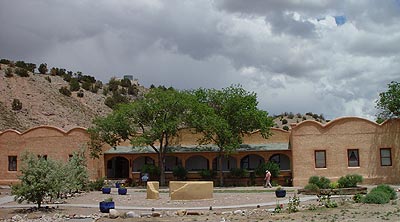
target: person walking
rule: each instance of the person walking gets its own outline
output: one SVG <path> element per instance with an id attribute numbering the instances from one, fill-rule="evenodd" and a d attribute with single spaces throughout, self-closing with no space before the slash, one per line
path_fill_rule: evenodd
<path id="1" fill-rule="evenodd" d="M 272 186 L 270 182 L 271 176 L 271 172 L 270 174 L 269 170 L 266 170 L 265 179 L 264 177 L 265 183 L 264 187 L 267 188 L 267 187 L 272 188 Z"/>

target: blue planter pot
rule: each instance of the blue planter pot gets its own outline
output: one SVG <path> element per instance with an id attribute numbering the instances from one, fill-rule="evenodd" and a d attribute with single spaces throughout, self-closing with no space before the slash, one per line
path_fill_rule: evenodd
<path id="1" fill-rule="evenodd" d="M 275 191 L 276 197 L 281 198 L 286 196 L 286 190 L 277 190 Z"/>
<path id="2" fill-rule="evenodd" d="M 118 194 L 121 195 L 126 195 L 127 193 L 127 189 L 125 188 L 118 188 Z"/>
<path id="3" fill-rule="evenodd" d="M 99 203 L 99 207 L 101 212 L 104 213 L 109 213 L 110 208 L 111 209 L 115 209 L 115 204 L 112 200 L 112 202 L 107 202 L 103 201 Z"/>
<path id="4" fill-rule="evenodd" d="M 102 193 L 105 194 L 110 194 L 111 192 L 111 188 L 105 187 L 103 188 L 102 189 Z"/>
<path id="5" fill-rule="evenodd" d="M 116 182 L 115 185 L 116 188 L 120 188 L 120 183 L 118 182 Z"/>

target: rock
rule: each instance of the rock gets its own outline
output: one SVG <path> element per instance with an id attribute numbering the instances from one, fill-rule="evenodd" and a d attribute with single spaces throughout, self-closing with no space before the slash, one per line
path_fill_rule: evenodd
<path id="1" fill-rule="evenodd" d="M 127 218 L 140 218 L 140 215 L 132 211 L 129 211 L 125 214 Z"/>
<path id="2" fill-rule="evenodd" d="M 13 222 L 14 221 L 20 221 L 24 219 L 19 215 L 16 215 L 11 218 Z"/>
<path id="3" fill-rule="evenodd" d="M 151 217 L 152 213 L 142 213 L 141 212 L 140 217 Z"/>
<path id="4" fill-rule="evenodd" d="M 243 213 L 242 210 L 235 210 L 233 213 L 233 214 L 238 215 Z"/>
<path id="5" fill-rule="evenodd" d="M 192 211 L 188 211 L 186 215 L 201 215 L 201 213 L 200 212 Z"/>
<path id="6" fill-rule="evenodd" d="M 185 216 L 187 212 L 186 210 L 179 210 L 175 213 L 179 216 Z"/>
<path id="7" fill-rule="evenodd" d="M 119 217 L 119 212 L 118 211 L 114 209 L 110 209 L 109 214 L 109 218 L 114 219 Z"/>
<path id="8" fill-rule="evenodd" d="M 161 217 L 161 213 L 159 212 L 153 212 L 151 216 L 154 217 Z"/>

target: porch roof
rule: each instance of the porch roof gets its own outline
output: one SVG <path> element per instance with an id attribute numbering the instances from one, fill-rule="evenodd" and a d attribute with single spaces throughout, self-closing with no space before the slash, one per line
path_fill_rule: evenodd
<path id="1" fill-rule="evenodd" d="M 239 152 L 242 151 L 272 151 L 285 150 L 289 150 L 289 143 L 269 143 L 267 144 L 241 144 L 239 148 L 235 149 Z M 207 145 L 179 146 L 169 146 L 167 152 L 168 153 L 180 153 L 185 152 L 183 153 L 194 152 L 218 152 L 218 146 L 209 144 L 211 145 Z M 109 149 L 105 154 L 125 154 L 148 153 L 156 153 L 150 146 L 134 146 L 136 147 L 128 146 L 117 146 Z"/>

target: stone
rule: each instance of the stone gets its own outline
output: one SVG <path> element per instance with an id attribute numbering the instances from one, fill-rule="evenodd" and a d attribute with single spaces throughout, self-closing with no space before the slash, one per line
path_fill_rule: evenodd
<path id="1" fill-rule="evenodd" d="M 243 213 L 242 210 L 235 210 L 233 213 L 233 214 L 238 215 Z"/>
<path id="2" fill-rule="evenodd" d="M 109 218 L 114 219 L 119 217 L 119 212 L 118 211 L 114 209 L 110 209 L 109 214 Z"/>
<path id="3" fill-rule="evenodd" d="M 152 213 L 150 213 L 144 212 L 146 213 L 141 213 L 140 216 L 143 217 L 151 217 Z"/>
<path id="4" fill-rule="evenodd" d="M 151 216 L 154 217 L 161 217 L 161 213 L 159 212 L 153 212 Z"/>
<path id="5" fill-rule="evenodd" d="M 14 221 L 20 221 L 24 219 L 19 215 L 16 215 L 11 218 L 13 222 Z"/>
<path id="6" fill-rule="evenodd" d="M 129 211 L 125 214 L 127 218 L 140 218 L 140 215 L 132 211 Z"/>
<path id="7" fill-rule="evenodd" d="M 186 215 L 201 215 L 201 213 L 196 211 L 188 211 Z"/>
<path id="8" fill-rule="evenodd" d="M 179 210 L 175 213 L 179 216 L 185 216 L 187 213 L 187 211 L 185 210 Z"/>

